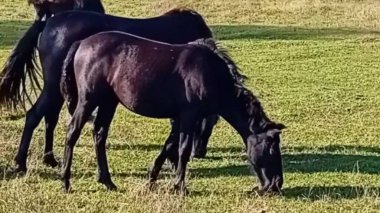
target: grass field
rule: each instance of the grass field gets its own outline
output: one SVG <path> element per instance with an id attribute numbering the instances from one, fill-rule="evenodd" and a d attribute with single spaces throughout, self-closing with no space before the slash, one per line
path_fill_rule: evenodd
<path id="1" fill-rule="evenodd" d="M 146 0 L 105 0 L 104 4 L 109 13 L 125 16 L 144 17 L 157 15 L 174 6 L 185 5 L 193 8 L 203 14 L 217 37 L 227 47 L 238 64 L 249 78 L 246 85 L 258 95 L 270 117 L 287 125 L 288 129 L 284 131 L 282 145 L 285 175 L 284 196 L 258 197 L 248 193 L 256 183 L 241 155 L 243 144 L 236 132 L 223 121 L 218 123 L 211 140 L 208 158 L 191 161 L 188 176 L 188 183 L 191 194 L 185 198 L 168 193 L 173 173 L 168 169 L 160 176 L 159 189 L 153 192 L 146 192 L 145 187 L 147 170 L 158 153 L 169 131 L 169 121 L 143 118 L 128 112 L 120 107 L 113 123 L 109 139 L 108 157 L 112 176 L 120 190 L 110 193 L 96 181 L 96 166 L 90 127 L 86 128 L 75 150 L 72 181 L 74 192 L 70 194 L 62 193 L 58 169 L 48 168 L 41 164 L 44 131 L 43 124 L 36 130 L 29 156 L 29 170 L 25 177 L 15 176 L 6 171 L 13 165 L 13 160 L 22 132 L 24 118 L 14 119 L 5 111 L 0 118 L 0 212 L 320 212 L 378 212 L 380 208 L 380 77 L 380 2 L 376 0 L 221 0 L 162 0 L 153 2 Z M 0 65 L 4 62 L 15 42 L 33 19 L 33 11 L 24 0 L 0 0 Z M 56 154 L 59 158 L 62 154 L 67 119 L 66 112 L 63 112 L 56 133 Z"/>

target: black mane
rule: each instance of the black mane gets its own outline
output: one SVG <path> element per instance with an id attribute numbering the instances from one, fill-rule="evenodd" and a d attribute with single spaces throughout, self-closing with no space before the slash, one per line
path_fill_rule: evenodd
<path id="1" fill-rule="evenodd" d="M 254 132 L 262 132 L 266 130 L 273 122 L 269 119 L 264 110 L 261 103 L 257 97 L 249 90 L 245 87 L 244 82 L 248 77 L 240 73 L 241 70 L 233 60 L 230 55 L 227 49 L 223 47 L 220 43 L 216 42 L 213 38 L 206 39 L 199 39 L 188 44 L 192 45 L 208 48 L 220 57 L 225 62 L 228 67 L 231 74 L 235 82 L 236 90 L 237 94 L 237 98 L 242 99 L 251 117 L 250 120 L 250 127 L 256 131 Z"/>
<path id="2" fill-rule="evenodd" d="M 227 49 L 222 46 L 219 42 L 217 42 L 212 38 L 209 38 L 205 39 L 199 39 L 195 41 L 191 42 L 187 44 L 203 47 L 205 47 L 209 49 L 219 56 L 226 64 L 228 66 L 230 73 L 235 81 L 235 86 L 237 86 L 237 88 L 244 88 L 244 81 L 249 78 L 248 77 L 240 73 L 241 70 L 233 60 L 230 55 Z"/>
<path id="3" fill-rule="evenodd" d="M 175 7 L 164 13 L 164 15 L 171 15 L 176 14 L 187 13 L 191 13 L 195 15 L 199 15 L 200 17 L 200 14 L 194 10 L 186 7 Z"/>

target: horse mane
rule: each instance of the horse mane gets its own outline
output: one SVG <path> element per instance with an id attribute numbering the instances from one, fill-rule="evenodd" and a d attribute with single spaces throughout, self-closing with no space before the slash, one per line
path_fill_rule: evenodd
<path id="1" fill-rule="evenodd" d="M 235 86 L 239 88 L 244 88 L 244 82 L 247 78 L 248 77 L 240 73 L 241 70 L 236 64 L 231 57 L 227 49 L 223 47 L 220 43 L 216 42 L 213 38 L 208 38 L 206 39 L 199 39 L 192 42 L 189 42 L 188 44 L 207 48 L 213 52 L 217 55 L 225 62 L 229 69 L 230 73 L 232 76 L 235 82 Z"/>
<path id="2" fill-rule="evenodd" d="M 28 4 L 30 5 L 31 4 L 36 5 L 40 5 L 48 3 L 51 3 L 51 0 L 28 0 Z M 67 3 L 67 0 L 54 0 L 55 5 L 56 4 Z M 84 0 L 74 0 L 74 3 L 78 1 L 81 2 Z"/>
<path id="3" fill-rule="evenodd" d="M 233 60 L 229 54 L 227 49 L 222 46 L 212 38 L 208 38 L 206 39 L 199 39 L 195 41 L 188 43 L 188 44 L 207 48 L 216 54 L 225 62 L 229 69 L 230 73 L 234 80 L 234 85 L 236 86 L 237 98 L 241 98 L 245 103 L 249 103 L 246 106 L 252 117 L 249 122 L 250 122 L 250 128 L 254 128 L 256 124 L 261 130 L 265 130 L 266 127 L 272 123 L 272 122 L 268 117 L 265 112 L 258 98 L 249 90 L 244 86 L 244 82 L 248 77 L 240 73 L 240 69 Z"/>
<path id="4" fill-rule="evenodd" d="M 191 13 L 195 15 L 199 15 L 200 17 L 200 14 L 194 10 L 184 6 L 182 7 L 177 7 L 173 8 L 163 14 L 166 15 L 171 15 L 176 14 L 187 13 Z"/>

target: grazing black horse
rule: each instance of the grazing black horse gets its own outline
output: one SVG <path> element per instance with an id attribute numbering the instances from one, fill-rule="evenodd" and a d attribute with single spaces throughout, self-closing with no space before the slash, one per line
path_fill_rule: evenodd
<path id="1" fill-rule="evenodd" d="M 40 86 L 37 80 L 39 76 L 37 72 L 35 72 L 35 48 L 37 48 L 38 39 L 40 34 L 44 28 L 46 23 L 46 20 L 53 15 L 64 11 L 74 9 L 89 10 L 97 12 L 104 13 L 104 9 L 101 0 L 28 0 L 28 4 L 33 4 L 36 12 L 36 16 L 33 24 L 24 34 L 17 43 L 7 59 L 1 74 L 0 77 L 4 80 L 1 80 L 0 89 L 3 95 L 9 94 L 5 97 L 1 97 L 1 99 L 8 99 L 7 101 L 1 100 L 1 102 L 11 108 L 16 108 L 18 103 L 21 102 L 25 103 L 26 99 L 30 102 L 30 98 L 25 87 L 20 87 L 20 84 L 26 85 L 25 84 L 26 77 L 24 73 L 24 69 L 28 73 L 29 77 L 33 79 L 30 86 L 40 88 Z M 15 96 L 7 96 L 12 93 Z M 25 108 L 24 104 L 21 105 Z M 6 80 L 10 78 L 11 80 Z"/>
<path id="2" fill-rule="evenodd" d="M 108 167 L 105 145 L 109 127 L 119 102 L 130 110 L 141 115 L 154 118 L 171 118 L 179 130 L 180 140 L 170 140 L 166 142 L 150 173 L 150 182 L 155 182 L 164 161 L 170 152 L 178 152 L 179 156 L 174 185 L 174 189 L 184 192 L 185 188 L 185 175 L 186 167 L 190 157 L 194 135 L 197 125 L 203 117 L 212 114 L 219 114 L 236 129 L 247 145 L 249 158 L 260 180 L 260 191 L 265 192 L 271 191 L 280 192 L 283 182 L 282 162 L 280 148 L 280 133 L 284 126 L 273 122 L 267 117 L 260 103 L 254 95 L 241 84 L 238 68 L 226 52 L 217 47 L 213 39 L 202 39 L 183 45 L 173 45 L 150 40 L 125 33 L 113 31 L 100 33 L 75 43 L 72 47 L 65 61 L 65 66 L 61 84 L 62 92 L 68 98 L 77 92 L 78 102 L 68 129 L 62 168 L 62 179 L 66 191 L 70 190 L 71 167 L 74 147 L 84 125 L 94 109 L 98 106 L 99 112 L 94 123 L 93 137 L 96 145 L 96 153 L 98 164 L 99 182 L 104 184 L 109 189 L 116 189 L 111 179 Z"/>
<path id="3" fill-rule="evenodd" d="M 54 157 L 53 150 L 53 135 L 64 100 L 60 92 L 59 84 L 62 73 L 63 62 L 71 46 L 74 42 L 103 31 L 116 30 L 130 33 L 155 40 L 176 44 L 183 44 L 201 38 L 207 38 L 212 37 L 212 33 L 206 24 L 201 15 L 192 10 L 178 8 L 170 11 L 158 17 L 145 19 L 131 19 L 90 12 L 80 11 L 73 11 L 63 12 L 49 19 L 40 37 L 38 49 L 43 71 L 44 86 L 41 94 L 38 98 L 36 102 L 26 114 L 26 120 L 21 141 L 18 152 L 15 159 L 16 163 L 16 171 L 26 171 L 27 154 L 34 130 L 44 116 L 46 128 L 45 137 L 44 163 L 54 167 L 58 164 Z M 32 76 L 30 80 L 35 86 L 37 83 L 37 79 L 32 77 L 37 73 L 33 66 L 25 70 L 19 67 L 24 67 L 25 63 L 21 63 L 29 60 L 22 60 L 19 65 L 13 64 L 2 74 L 3 78 L 0 85 L 0 104 L 7 105 L 21 105 L 25 104 L 25 100 L 21 98 L 19 91 L 26 91 L 25 86 L 25 80 L 28 76 Z M 203 147 L 207 146 L 207 141 L 213 126 L 216 122 L 218 116 L 209 116 L 205 125 L 201 125 L 200 144 L 206 143 Z M 31 59 L 35 50 L 30 46 L 26 46 L 31 48 L 22 53 L 20 57 Z M 173 130 L 170 139 L 174 139 L 180 137 Z M 75 107 L 77 101 L 71 101 L 72 105 Z"/>

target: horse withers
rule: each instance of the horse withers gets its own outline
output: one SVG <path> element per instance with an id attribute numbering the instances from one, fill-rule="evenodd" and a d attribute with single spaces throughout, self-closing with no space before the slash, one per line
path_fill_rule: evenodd
<path id="1" fill-rule="evenodd" d="M 155 40 L 176 44 L 183 44 L 201 38 L 208 38 L 213 36 L 211 31 L 200 14 L 190 9 L 175 8 L 160 16 L 144 19 L 135 19 L 119 17 L 97 13 L 74 10 L 60 13 L 48 19 L 39 39 L 38 51 L 42 67 L 44 84 L 42 91 L 36 102 L 29 110 L 26 115 L 26 119 L 18 151 L 15 158 L 16 164 L 16 171 L 26 172 L 27 156 L 33 133 L 43 117 L 45 120 L 45 145 L 43 162 L 53 167 L 58 165 L 53 153 L 54 130 L 58 122 L 59 114 L 64 102 L 59 88 L 59 84 L 62 73 L 63 62 L 71 46 L 74 42 L 103 31 L 117 30 L 134 34 Z M 20 95 L 20 91 L 29 91 L 25 83 L 28 78 L 32 85 L 38 85 L 38 79 L 33 77 L 39 72 L 27 61 L 32 61 L 35 48 L 27 43 L 17 53 L 14 58 L 9 58 L 8 65 L 1 74 L 3 78 L 0 84 L 0 106 L 24 106 L 27 100 L 23 99 L 27 94 Z M 199 139 L 196 147 L 206 147 L 212 129 L 217 120 L 218 116 L 208 116 L 199 127 Z M 179 138 L 178 134 L 173 131 L 170 140 Z M 197 155 L 203 157 L 206 153 L 206 149 Z M 74 100 L 71 105 L 75 107 L 76 103 Z"/>
<path id="2" fill-rule="evenodd" d="M 78 97 L 78 102 L 68 128 L 62 168 L 62 179 L 66 192 L 70 189 L 71 166 L 73 157 L 73 149 L 84 125 L 94 109 L 98 106 L 99 112 L 94 123 L 94 136 L 99 176 L 99 182 L 103 183 L 109 189 L 116 188 L 111 178 L 108 167 L 105 145 L 109 127 L 114 115 L 116 107 L 120 103 L 129 110 L 141 115 L 153 118 L 169 118 L 173 120 L 180 136 L 179 140 L 167 140 L 161 152 L 155 161 L 149 176 L 151 184 L 154 184 L 165 159 L 171 153 L 178 153 L 178 159 L 174 184 L 174 189 L 186 193 L 185 180 L 185 175 L 187 164 L 190 158 L 192 143 L 196 131 L 196 127 L 202 117 L 213 114 L 217 114 L 221 116 L 236 129 L 247 146 L 247 152 L 249 160 L 258 176 L 260 192 L 280 192 L 283 182 L 283 176 L 280 146 L 280 134 L 285 125 L 273 122 L 266 115 L 258 99 L 247 89 L 241 84 L 238 68 L 226 52 L 217 47 L 213 39 L 203 39 L 184 45 L 173 45 L 150 40 L 126 33 L 116 32 L 104 32 L 92 36 L 74 44 L 71 48 L 67 57 L 61 83 L 61 91 L 67 99 L 74 95 Z"/>

